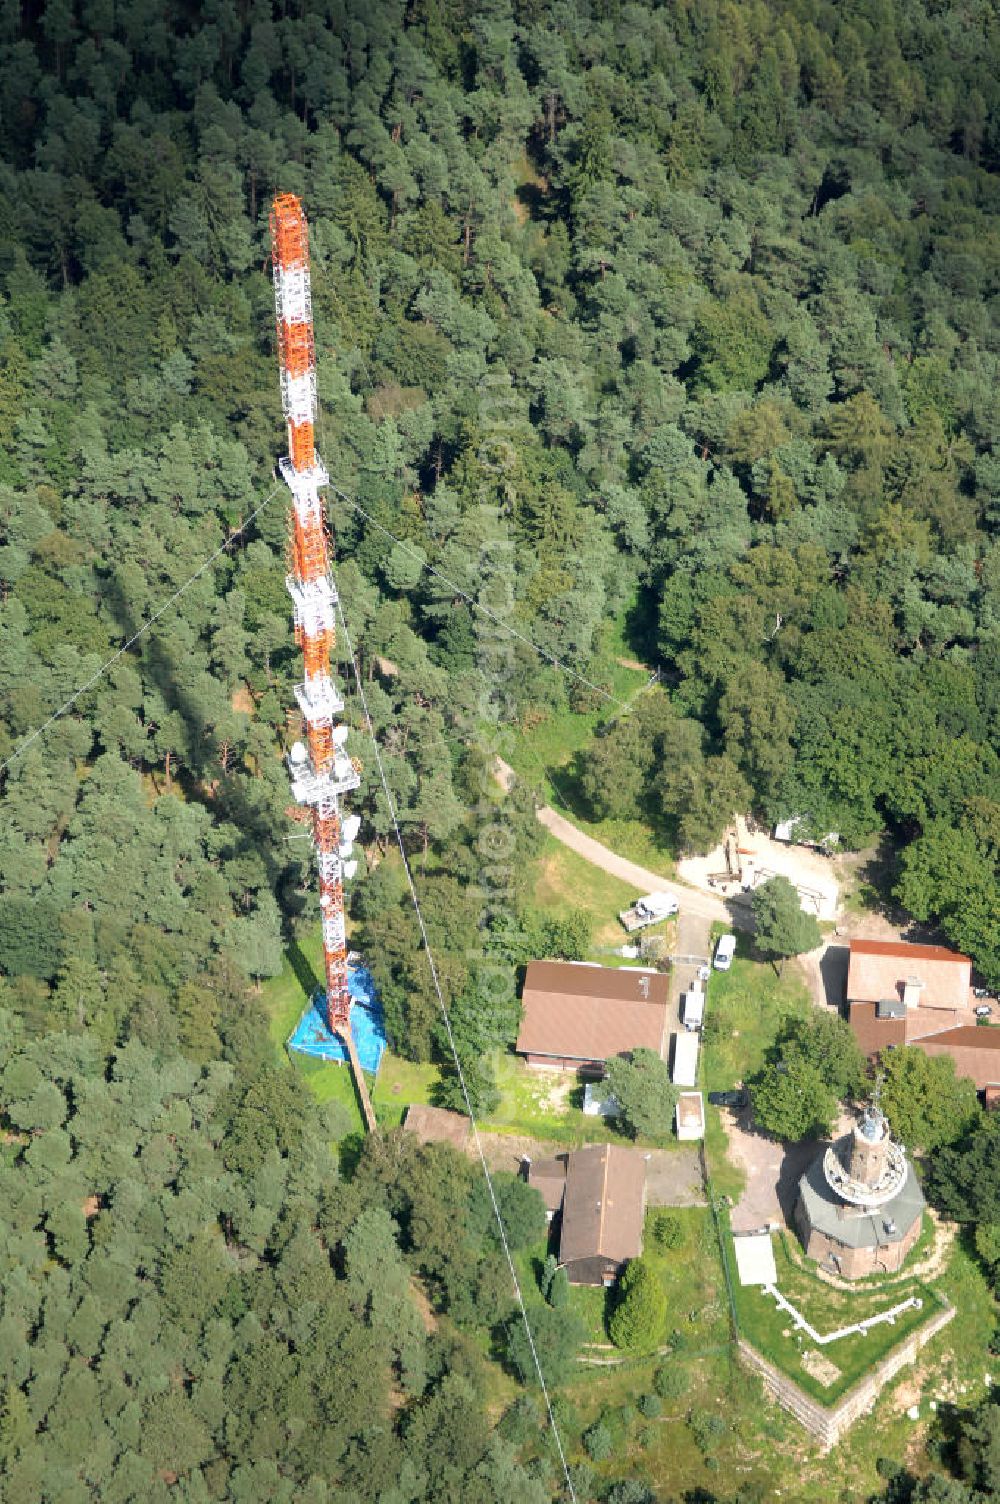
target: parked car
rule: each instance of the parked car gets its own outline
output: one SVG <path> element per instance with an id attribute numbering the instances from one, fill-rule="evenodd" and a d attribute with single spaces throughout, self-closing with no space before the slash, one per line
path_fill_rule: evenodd
<path id="1" fill-rule="evenodd" d="M 726 970 L 730 968 L 736 947 L 736 936 L 730 933 L 722 936 L 719 941 L 715 952 L 714 965 L 717 970 Z"/>
<path id="2" fill-rule="evenodd" d="M 729 1108 L 737 1111 L 741 1110 L 747 1105 L 748 1095 L 745 1089 L 739 1088 L 730 1090 L 713 1092 L 708 1093 L 708 1100 L 711 1105 Z"/>
<path id="3" fill-rule="evenodd" d="M 656 892 L 639 899 L 631 908 L 619 914 L 619 918 L 627 932 L 631 932 L 659 922 L 678 913 L 679 906 L 677 898 L 671 894 L 663 892 Z"/>
<path id="4" fill-rule="evenodd" d="M 975 1016 L 980 1019 L 992 1017 L 992 1008 L 986 1004 L 981 1004 L 975 1008 Z"/>

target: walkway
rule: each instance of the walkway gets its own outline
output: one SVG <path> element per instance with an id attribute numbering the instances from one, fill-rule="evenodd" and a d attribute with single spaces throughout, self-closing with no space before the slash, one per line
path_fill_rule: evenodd
<path id="1" fill-rule="evenodd" d="M 338 1034 L 346 1049 L 349 1059 L 357 1096 L 369 1133 L 375 1134 L 379 1131 L 351 1030 L 348 1026 L 342 1031 L 338 1030 Z"/>
<path id="2" fill-rule="evenodd" d="M 920 1297 L 911 1297 L 881 1313 L 830 1333 L 820 1334 L 792 1304 L 784 1297 L 776 1286 L 765 1286 L 764 1293 L 773 1297 L 779 1309 L 791 1317 L 794 1329 L 804 1331 L 809 1338 L 818 1345 L 826 1345 L 850 1335 L 863 1334 L 873 1327 L 882 1323 L 895 1324 L 896 1318 L 910 1309 L 920 1309 L 923 1303 Z"/>

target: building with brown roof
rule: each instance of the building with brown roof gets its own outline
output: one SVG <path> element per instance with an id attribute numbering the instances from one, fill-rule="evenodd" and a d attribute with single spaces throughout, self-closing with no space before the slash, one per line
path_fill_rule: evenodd
<path id="1" fill-rule="evenodd" d="M 561 1210 L 566 1184 L 568 1154 L 564 1153 L 549 1159 L 531 1161 L 528 1170 L 528 1184 L 541 1194 L 546 1207 L 547 1218 L 550 1223 L 556 1214 Z"/>
<path id="2" fill-rule="evenodd" d="M 403 1124 L 404 1129 L 416 1136 L 421 1143 L 445 1142 L 462 1151 L 466 1148 L 471 1126 L 469 1119 L 463 1115 L 448 1110 L 422 1104 L 411 1104 L 407 1110 Z"/>
<path id="3" fill-rule="evenodd" d="M 935 1010 L 960 1010 L 968 1008 L 971 982 L 971 960 L 965 956 L 941 946 L 859 939 L 851 939 L 846 999 L 850 1003 L 895 1004 L 908 1012 L 916 1008 Z"/>
<path id="4" fill-rule="evenodd" d="M 641 1254 L 646 1190 L 646 1161 L 641 1151 L 607 1144 L 592 1144 L 551 1159 L 536 1161 L 529 1166 L 528 1183 L 544 1196 L 550 1222 L 559 1214 L 559 1259 L 571 1284 L 612 1285 L 626 1262 Z"/>
<path id="5" fill-rule="evenodd" d="M 600 1076 L 607 1059 L 643 1046 L 663 1054 L 667 1028 L 669 982 L 665 975 L 635 968 L 610 968 L 552 961 L 533 961 L 528 965 L 522 997 L 523 1015 L 516 1047 L 530 1066 L 571 1069 Z"/>
<path id="6" fill-rule="evenodd" d="M 978 1091 L 1000 1081 L 1000 1030 L 976 1026 L 971 987 L 971 959 L 940 946 L 852 939 L 846 991 L 850 1024 L 864 1053 L 873 1060 L 884 1049 L 913 1044 L 931 1055 L 948 1054 L 954 1059 L 957 1075 L 974 1080 Z"/>
<path id="7" fill-rule="evenodd" d="M 954 1061 L 957 1076 L 971 1078 L 978 1090 L 985 1091 L 992 1085 L 1000 1085 L 1000 1028 L 965 1025 L 923 1037 L 913 1042 L 928 1055 L 949 1054 Z"/>
<path id="8" fill-rule="evenodd" d="M 917 1042 L 919 1038 L 975 1021 L 970 1007 L 971 960 L 942 946 L 855 939 L 850 941 L 850 955 L 846 989 L 849 1020 L 863 1051 L 871 1058 L 887 1047 Z"/>

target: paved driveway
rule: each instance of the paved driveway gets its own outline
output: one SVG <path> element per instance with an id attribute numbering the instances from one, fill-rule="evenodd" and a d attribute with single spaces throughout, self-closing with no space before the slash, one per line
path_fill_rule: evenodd
<path id="1" fill-rule="evenodd" d="M 570 821 L 549 806 L 542 806 L 537 811 L 537 818 L 559 841 L 597 867 L 633 886 L 639 895 L 655 891 L 667 891 L 677 897 L 682 909 L 711 921 L 720 921 L 746 929 L 753 929 L 753 921 L 747 905 L 730 906 L 709 894 L 700 892 L 689 884 L 674 882 L 619 855 L 583 832 Z M 494 761 L 494 779 L 505 792 L 509 792 L 517 776 L 513 768 L 498 756 Z"/>
<path id="2" fill-rule="evenodd" d="M 648 1205 L 685 1207 L 706 1205 L 706 1201 L 697 1149 L 692 1145 L 666 1151 L 649 1151 L 646 1178 Z"/>
<path id="3" fill-rule="evenodd" d="M 771 1223 L 791 1225 L 801 1175 L 825 1146 L 826 1140 L 784 1144 L 752 1129 L 750 1108 L 738 1114 L 722 1110 L 723 1125 L 729 1137 L 728 1153 L 731 1160 L 743 1168 L 746 1175 L 746 1188 L 739 1202 L 732 1210 L 731 1219 L 734 1231 L 751 1231 Z M 842 1114 L 841 1122 L 836 1126 L 835 1135 L 845 1131 L 850 1121 L 849 1115 Z"/>
<path id="4" fill-rule="evenodd" d="M 643 1150 L 637 1147 L 626 1151 L 646 1160 L 647 1203 L 652 1206 L 693 1206 L 706 1204 L 696 1146 L 684 1146 L 671 1150 Z M 481 1131 L 480 1137 L 487 1162 L 491 1169 L 518 1173 L 526 1155 L 533 1161 L 552 1158 L 568 1151 L 568 1146 L 549 1140 Z M 474 1144 L 470 1143 L 466 1152 L 478 1162 Z"/>
<path id="5" fill-rule="evenodd" d="M 683 1027 L 680 1015 L 680 999 L 683 992 L 690 990 L 696 978 L 699 965 L 709 963 L 711 919 L 689 911 L 686 898 L 679 911 L 676 952 L 670 970 L 666 1032 L 664 1042 L 664 1058 L 669 1061 L 672 1045 L 671 1036 L 681 1031 Z"/>

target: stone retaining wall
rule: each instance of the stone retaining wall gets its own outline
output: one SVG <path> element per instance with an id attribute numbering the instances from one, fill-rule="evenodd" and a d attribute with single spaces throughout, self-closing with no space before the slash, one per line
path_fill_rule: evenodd
<path id="1" fill-rule="evenodd" d="M 808 1395 L 791 1379 L 765 1358 L 742 1335 L 738 1340 L 738 1350 L 744 1362 L 762 1376 L 766 1391 L 797 1419 L 809 1433 L 817 1439 L 824 1451 L 830 1450 L 858 1418 L 872 1408 L 880 1390 L 907 1365 L 915 1361 L 917 1352 L 955 1316 L 955 1307 L 948 1304 L 913 1333 L 845 1394 L 835 1406 L 827 1407 Z"/>

